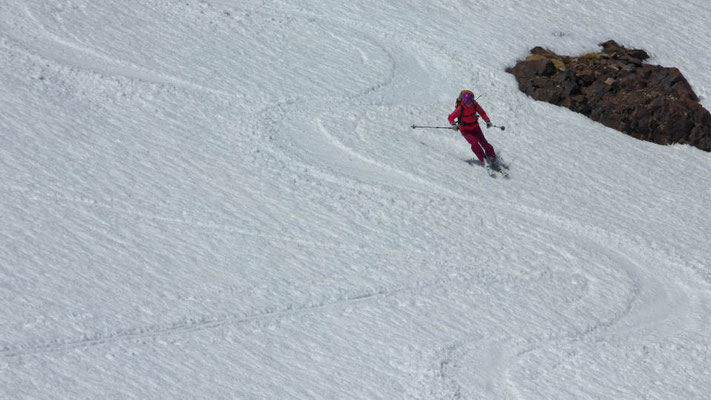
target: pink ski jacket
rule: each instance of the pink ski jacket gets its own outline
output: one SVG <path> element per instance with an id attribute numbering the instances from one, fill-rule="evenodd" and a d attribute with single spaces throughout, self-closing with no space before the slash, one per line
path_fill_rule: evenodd
<path id="1" fill-rule="evenodd" d="M 459 118 L 460 126 L 472 126 L 478 124 L 478 118 L 477 114 L 480 115 L 487 123 L 489 119 L 483 108 L 476 102 L 469 106 L 463 104 L 463 103 L 459 106 L 448 116 L 448 120 L 450 124 L 454 123 L 455 118 Z"/>

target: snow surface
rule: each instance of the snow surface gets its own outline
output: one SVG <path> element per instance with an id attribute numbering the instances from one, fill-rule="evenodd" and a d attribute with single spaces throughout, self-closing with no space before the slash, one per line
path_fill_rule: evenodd
<path id="1" fill-rule="evenodd" d="M 679 67 L 707 108 L 711 108 L 711 7 L 706 0 L 484 0 L 221 1 L 165 0 L 0 0 L 0 399 L 518 399 L 711 399 L 711 155 L 689 146 L 662 146 L 638 141 L 566 110 L 525 97 L 505 69 L 538 44 L 566 54 L 584 54 L 609 39 L 651 52 L 651 63 Z M 512 180 L 490 179 L 483 170 L 462 162 L 472 154 L 460 134 L 446 130 L 411 130 L 409 124 L 443 125 L 459 90 L 473 88 L 493 122 L 507 127 L 485 133 L 511 166 Z"/>

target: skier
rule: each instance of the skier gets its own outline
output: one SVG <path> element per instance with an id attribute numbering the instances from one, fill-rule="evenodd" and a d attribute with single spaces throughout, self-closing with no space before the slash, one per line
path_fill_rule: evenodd
<path id="1" fill-rule="evenodd" d="M 488 142 L 484 136 L 478 121 L 478 115 L 481 115 L 486 124 L 487 128 L 491 128 L 492 124 L 482 107 L 474 100 L 474 96 L 471 91 L 465 90 L 460 93 L 461 102 L 457 101 L 457 105 L 454 111 L 448 116 L 448 120 L 451 125 L 453 130 L 459 130 L 463 137 L 471 144 L 471 148 L 481 164 L 484 165 L 486 159 L 490 166 L 496 166 L 496 155 L 493 147 Z"/>

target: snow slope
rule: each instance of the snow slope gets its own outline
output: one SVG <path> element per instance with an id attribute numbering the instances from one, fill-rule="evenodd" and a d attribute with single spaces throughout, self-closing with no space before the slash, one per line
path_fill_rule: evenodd
<path id="1" fill-rule="evenodd" d="M 679 67 L 709 109 L 711 90 L 711 6 L 700 0 L 563 1 L 559 0 L 330 1 L 54 0 L 0 1 L 0 368 L 0 399 L 130 399 L 166 398 L 285 399 L 705 399 L 711 397 L 711 215 L 711 155 L 687 146 L 664 147 L 635 140 L 564 109 L 527 99 L 504 70 L 538 44 L 569 55 L 590 52 L 606 39 L 650 51 L 652 63 Z M 487 130 L 487 137 L 511 165 L 512 180 L 494 179 L 461 161 L 472 154 L 457 132 L 409 129 L 410 123 L 443 125 L 457 92 L 472 87 L 494 123 L 506 125 L 506 131 Z"/>

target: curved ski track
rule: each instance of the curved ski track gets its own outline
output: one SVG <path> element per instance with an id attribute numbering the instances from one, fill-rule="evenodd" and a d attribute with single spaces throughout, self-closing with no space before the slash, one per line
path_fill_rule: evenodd
<path id="1" fill-rule="evenodd" d="M 285 122 L 299 103 L 326 105 L 346 100 L 364 107 L 379 106 L 378 101 L 368 100 L 389 87 L 399 73 L 396 58 L 385 42 L 373 35 L 373 31 L 403 40 L 410 40 L 393 32 L 382 32 L 362 21 L 326 21 L 325 17 L 305 13 L 300 15 L 289 14 L 290 18 L 317 18 L 321 23 L 342 24 L 354 29 L 355 37 L 366 37 L 386 54 L 391 63 L 391 69 L 384 74 L 386 78 L 355 94 L 294 99 L 275 107 L 279 113 L 253 131 L 266 151 L 262 156 L 277 159 L 285 168 L 307 169 L 313 177 L 327 184 L 343 186 L 347 190 L 364 190 L 374 196 L 395 192 L 408 192 L 425 201 L 432 198 L 445 198 L 480 206 L 479 199 L 368 156 L 342 142 L 322 125 L 316 131 L 336 148 L 353 156 L 362 162 L 399 174 L 416 185 L 432 188 L 428 191 L 411 188 L 391 187 L 362 181 L 324 168 L 317 162 L 298 158 L 277 142 L 268 140 L 268 135 L 278 135 L 277 121 Z M 663 285 L 644 275 L 643 269 L 626 254 L 610 249 L 609 243 L 623 243 L 627 249 L 636 249 L 640 245 L 629 238 L 591 226 L 583 226 L 571 219 L 550 214 L 503 198 L 500 205 L 555 237 L 557 231 L 571 234 L 580 246 L 593 246 L 604 256 L 618 261 L 630 281 L 628 296 L 620 311 L 600 319 L 577 331 L 553 338 L 541 338 L 534 342 L 516 346 L 519 352 L 502 357 L 500 375 L 489 378 L 505 380 L 501 395 L 522 397 L 510 375 L 511 366 L 528 355 L 554 347 L 574 346 L 580 343 L 603 339 L 617 333 L 616 329 L 623 321 L 632 319 L 635 311 L 648 306 L 641 302 L 650 285 Z M 84 348 L 125 341 L 138 341 L 219 328 L 232 324 L 236 325 L 262 318 L 278 318 L 353 303 L 369 302 L 406 292 L 415 293 L 433 285 L 446 290 L 456 290 L 465 283 L 485 286 L 493 282 L 470 272 L 466 277 L 446 278 L 406 285 L 355 290 L 339 299 L 312 304 L 289 304 L 273 309 L 258 310 L 242 315 L 188 317 L 175 323 L 115 330 L 108 333 L 79 338 L 59 338 L 31 344 L 6 346 L 0 350 L 0 357 L 19 357 Z M 98 59 L 113 67 L 108 71 L 94 71 L 84 66 L 68 65 L 32 51 L 16 38 L 2 37 L 2 47 L 53 73 L 63 77 L 75 76 L 74 81 L 78 82 L 89 75 L 96 79 L 119 79 L 123 85 L 135 85 L 152 90 L 167 90 L 189 96 L 197 92 L 207 95 L 217 104 L 245 99 L 245 95 L 225 92 L 116 59 L 73 38 L 66 39 L 50 33 L 26 6 L 23 11 L 34 25 L 27 28 L 30 34 L 86 54 L 88 58 Z M 132 211 L 130 205 L 110 204 L 89 198 L 60 193 L 49 193 L 30 188 L 5 185 L 1 191 L 19 194 L 31 200 L 103 208 L 122 215 L 165 223 L 184 224 L 196 229 L 205 229 L 282 241 L 307 246 L 354 251 L 368 251 L 359 247 L 340 243 L 320 243 L 283 235 L 241 230 L 237 227 L 182 219 L 171 215 L 180 215 L 179 211 L 161 210 L 165 215 Z M 464 339 L 435 352 L 431 357 L 430 379 L 423 382 L 426 386 L 418 395 L 427 392 L 438 397 L 459 398 L 465 389 L 457 382 L 455 361 L 465 362 L 470 353 L 466 348 L 473 343 Z M 151 4 L 167 8 L 182 7 L 178 12 L 188 11 L 201 14 L 193 3 L 153 0 Z M 437 51 L 436 47 L 417 39 L 415 44 L 428 51 Z M 669 265 L 679 266 L 671 256 L 655 250 L 658 256 L 668 261 Z M 466 71 L 464 62 L 447 55 L 450 63 Z M 362 49 L 343 38 L 338 38 L 362 53 Z M 224 12 L 209 8 L 212 18 Z M 115 72 L 119 70 L 133 72 L 120 76 Z M 400 254 L 404 250 L 394 250 L 385 254 Z M 427 258 L 427 252 L 419 252 L 418 257 Z M 651 249 L 639 248 L 640 253 Z"/>
<path id="2" fill-rule="evenodd" d="M 594 226 L 583 226 L 571 219 L 547 213 L 543 210 L 531 208 L 502 198 L 501 202 L 509 211 L 513 210 L 522 216 L 534 216 L 556 226 L 574 236 L 584 246 L 594 246 L 599 252 L 617 260 L 616 265 L 622 266 L 631 283 L 630 296 L 623 306 L 623 310 L 593 323 L 581 330 L 557 337 L 541 339 L 540 341 L 523 346 L 515 354 L 507 356 L 502 362 L 504 366 L 503 376 L 498 376 L 504 380 L 504 393 L 497 393 L 505 397 L 513 394 L 518 398 L 526 398 L 516 388 L 516 382 L 512 381 L 507 368 L 532 353 L 543 351 L 548 348 L 574 346 L 584 342 L 600 340 L 619 333 L 615 329 L 624 319 L 630 319 L 635 310 L 646 309 L 663 306 L 671 309 L 671 305 L 647 304 L 643 303 L 642 294 L 664 287 L 662 283 L 651 277 L 647 277 L 642 266 L 635 262 L 633 257 L 612 249 L 608 244 L 615 243 L 625 244 L 627 248 L 634 249 L 639 247 L 638 253 L 649 252 L 649 247 L 642 247 L 631 238 L 613 233 Z M 426 197 L 433 196 L 442 196 L 457 200 L 478 204 L 476 199 L 449 189 L 437 182 L 429 181 L 360 153 L 354 148 L 347 146 L 325 128 L 321 123 L 317 122 L 317 132 L 324 136 L 338 149 L 376 167 L 397 172 L 409 180 L 425 184 L 434 190 L 429 193 L 416 190 L 382 186 L 356 180 L 351 177 L 320 168 L 320 166 L 305 159 L 298 159 L 285 148 L 275 148 L 276 157 L 284 159 L 286 164 L 295 164 L 306 168 L 313 173 L 318 170 L 317 176 L 330 183 L 370 190 L 377 193 L 385 193 L 391 191 L 405 191 Z M 456 364 L 452 361 L 459 348 L 466 345 L 461 342 L 445 347 L 445 356 L 435 356 L 436 360 L 433 376 L 438 383 L 429 382 L 432 388 L 424 390 L 429 395 L 439 398 L 461 398 L 464 388 L 451 376 Z M 351 100 L 364 105 L 377 106 L 377 103 L 367 101 L 368 96 L 386 88 L 393 80 L 397 72 L 397 63 L 393 61 L 391 77 L 387 82 L 378 83 L 357 98 Z M 669 265 L 684 267 L 675 258 L 654 248 L 656 255 L 668 261 Z M 391 60 L 396 59 L 385 44 L 380 44 Z M 324 107 L 330 103 L 339 100 L 335 99 L 318 99 Z M 282 108 L 284 114 L 275 119 L 282 121 L 289 121 L 285 117 L 289 112 Z M 701 275 L 699 270 L 692 271 L 709 284 L 708 278 Z M 275 124 L 270 124 L 271 133 L 276 134 Z M 465 64 L 450 57 L 452 64 Z M 605 243 L 598 242 L 600 237 L 608 237 Z M 441 392 L 443 381 L 446 390 Z M 650 322 L 646 324 L 660 323 L 662 321 Z M 284 106 L 293 107 L 294 103 Z M 399 38 L 406 41 L 410 38 Z"/>

